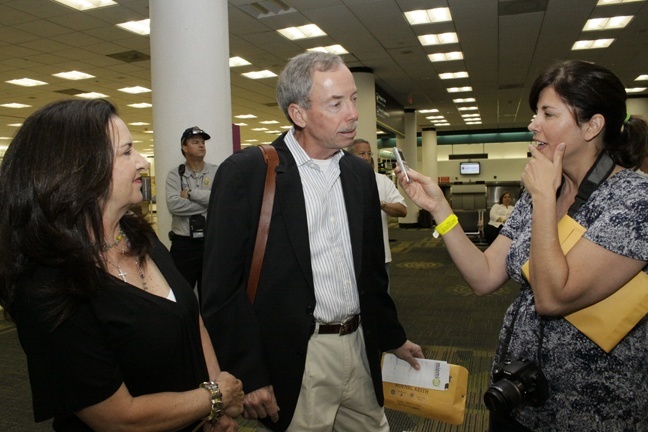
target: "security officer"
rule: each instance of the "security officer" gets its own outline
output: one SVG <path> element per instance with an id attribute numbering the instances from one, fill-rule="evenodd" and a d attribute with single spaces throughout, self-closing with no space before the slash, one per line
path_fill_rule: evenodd
<path id="1" fill-rule="evenodd" d="M 171 254 L 177 268 L 191 286 L 196 286 L 199 294 L 202 275 L 202 267 L 204 244 L 204 230 L 211 190 L 217 166 L 204 161 L 206 153 L 205 141 L 210 139 L 210 135 L 196 125 L 185 130 L 181 137 L 181 150 L 186 162 L 174 168 L 168 173 L 166 181 L 166 199 L 168 209 L 172 216 L 172 229 L 169 235 L 171 242 Z"/>

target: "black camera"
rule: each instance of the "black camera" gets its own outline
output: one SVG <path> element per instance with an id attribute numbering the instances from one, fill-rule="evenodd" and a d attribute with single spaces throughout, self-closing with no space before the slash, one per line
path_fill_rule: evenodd
<path id="1" fill-rule="evenodd" d="M 504 362 L 495 364 L 493 371 L 493 383 L 484 394 L 484 402 L 490 411 L 496 414 L 506 414 L 519 405 L 525 403 L 534 406 L 542 404 L 548 396 L 548 386 L 546 378 L 540 369 L 534 362 L 527 360 Z"/>

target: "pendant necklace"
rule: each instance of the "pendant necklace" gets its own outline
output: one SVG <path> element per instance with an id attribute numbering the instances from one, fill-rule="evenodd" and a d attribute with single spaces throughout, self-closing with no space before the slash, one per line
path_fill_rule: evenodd
<path id="1" fill-rule="evenodd" d="M 113 242 L 109 244 L 104 242 L 101 246 L 101 251 L 106 252 L 112 248 L 118 245 L 120 242 L 124 237 L 124 233 L 120 226 L 119 231 L 117 236 Z"/>
<path id="2" fill-rule="evenodd" d="M 148 291 L 148 288 L 144 272 L 141 266 L 138 258 L 133 258 L 134 262 L 139 274 L 141 281 L 143 290 Z M 112 262 L 106 257 L 105 258 L 107 263 L 114 267 L 117 271 L 117 275 L 125 282 L 128 283 L 127 278 L 126 279 L 127 274 L 119 265 Z M 109 246 L 104 251 L 116 246 L 122 238 L 125 238 L 125 242 L 124 243 L 128 244 L 128 238 L 125 237 L 125 235 L 120 228 L 120 233 L 118 237 L 114 243 L 110 245 L 104 245 L 104 247 Z M 123 243 L 122 246 L 121 251 L 122 259 L 125 254 L 125 248 Z"/>

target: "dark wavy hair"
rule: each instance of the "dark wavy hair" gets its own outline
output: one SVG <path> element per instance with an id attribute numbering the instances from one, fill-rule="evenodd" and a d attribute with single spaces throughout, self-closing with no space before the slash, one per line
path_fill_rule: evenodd
<path id="1" fill-rule="evenodd" d="M 4 308 L 5 316 L 10 319 L 13 312 L 13 301 L 20 278 L 38 265 L 58 270 L 60 277 L 46 286 L 37 288 L 46 300 L 55 326 L 64 321 L 72 312 L 76 304 L 89 298 L 97 292 L 99 276 L 105 269 L 97 239 L 104 239 L 102 209 L 111 189 L 114 149 L 111 141 L 110 122 L 117 114 L 116 107 L 106 100 L 63 100 L 46 105 L 27 118 L 11 142 L 0 167 L 0 287 L 0 303 Z M 128 213 L 119 223 L 128 237 L 134 254 L 143 258 L 151 248 L 154 231 L 142 217 Z"/>
<path id="2" fill-rule="evenodd" d="M 627 121 L 626 102 L 627 96 L 624 85 L 614 73 L 603 67 L 592 63 L 575 60 L 570 60 L 557 63 L 548 69 L 537 78 L 532 87 L 529 98 L 529 104 L 533 112 L 537 114 L 537 105 L 541 91 L 550 86 L 572 110 L 575 119 L 579 124 L 588 121 L 597 113 L 605 117 L 605 127 L 603 133 L 604 150 L 611 156 L 615 163 L 624 167 L 636 169 L 648 155 L 648 124 L 641 118 L 632 115 Z"/>

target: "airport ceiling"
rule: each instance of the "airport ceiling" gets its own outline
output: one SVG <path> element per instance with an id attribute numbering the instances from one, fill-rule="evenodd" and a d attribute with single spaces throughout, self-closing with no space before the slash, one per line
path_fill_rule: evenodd
<path id="1" fill-rule="evenodd" d="M 275 78 L 254 80 L 243 77 L 240 73 L 266 69 L 278 74 L 288 59 L 309 48 L 339 44 L 348 51 L 343 57 L 349 67 L 366 67 L 372 70 L 379 86 L 406 109 L 438 109 L 450 125 L 437 127 L 439 132 L 526 128 L 531 117 L 527 101 L 530 85 L 541 70 L 558 59 L 576 58 L 604 65 L 614 70 L 627 87 L 648 87 L 648 81 L 634 81 L 638 76 L 648 74 L 648 1 L 636 1 L 615 5 L 597 6 L 597 0 L 228 0 L 230 57 L 239 56 L 250 62 L 249 66 L 231 68 L 232 115 L 253 114 L 257 116 L 241 128 L 242 141 L 269 142 L 275 137 L 262 131 L 251 131 L 263 121 L 276 120 L 280 126 L 288 124 L 274 99 Z M 98 92 L 108 95 L 127 123 L 142 122 L 151 125 L 129 126 L 139 149 L 143 151 L 152 139 L 152 109 L 130 108 L 129 104 L 151 101 L 151 93 L 127 94 L 117 89 L 134 86 L 150 87 L 150 37 L 136 35 L 116 27 L 117 23 L 148 18 L 149 0 L 117 0 L 117 5 L 81 12 L 49 0 L 0 0 L 0 104 L 21 103 L 32 107 L 17 109 L 0 106 L 0 146 L 6 145 L 26 116 L 45 103 L 82 92 Z M 453 21 L 412 26 L 404 18 L 407 11 L 448 7 Z M 318 38 L 290 41 L 277 33 L 278 28 L 315 24 L 327 34 Z M 625 29 L 582 31 L 587 19 L 634 15 Z M 457 32 L 458 42 L 447 45 L 421 46 L 418 35 Z M 576 40 L 614 38 L 610 47 L 590 50 L 571 50 Z M 76 69 L 95 77 L 77 82 L 58 78 L 52 74 Z M 463 60 L 430 62 L 428 54 L 462 51 Z M 460 111 L 453 99 L 475 97 L 477 111 Z M 21 87 L 5 81 L 29 77 L 49 84 L 33 87 Z M 478 112 L 482 125 L 468 125 L 461 113 Z M 468 78 L 441 80 L 439 73 L 467 72 Z M 447 87 L 472 86 L 471 92 L 449 93 Z M 417 113 L 418 126 L 430 126 L 434 122 Z M 634 96 L 647 97 L 648 91 L 644 90 Z"/>

